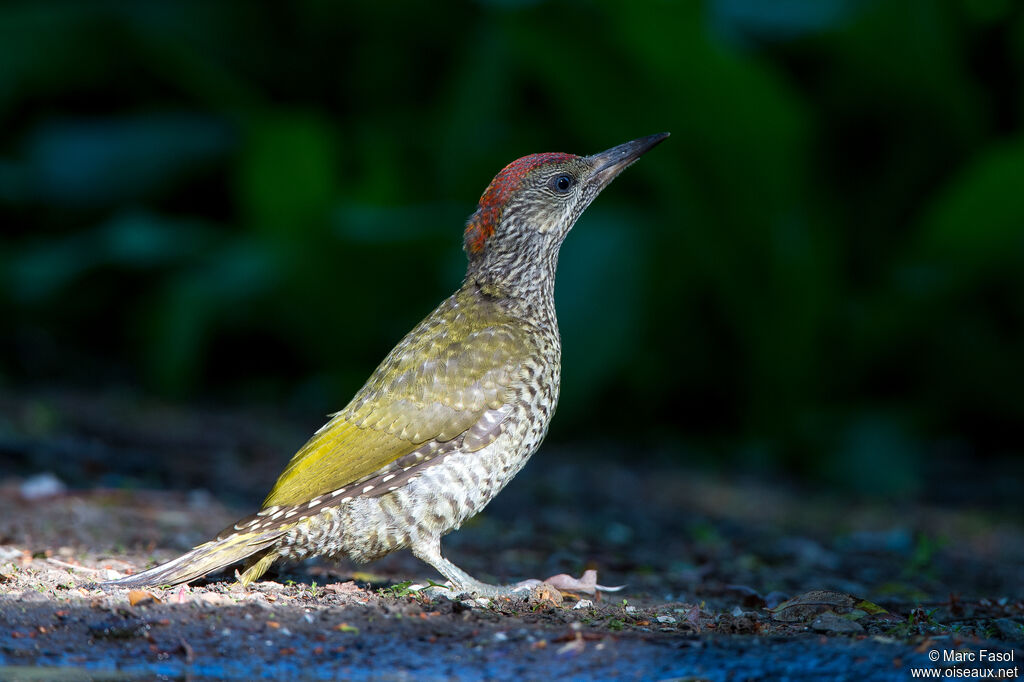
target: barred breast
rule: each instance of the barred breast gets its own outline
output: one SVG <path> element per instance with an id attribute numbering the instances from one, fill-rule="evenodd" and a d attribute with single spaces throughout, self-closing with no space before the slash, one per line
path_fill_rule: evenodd
<path id="1" fill-rule="evenodd" d="M 401 487 L 380 496 L 364 496 L 322 509 L 318 514 L 299 523 L 281 539 L 277 549 L 283 559 L 298 560 L 314 556 L 347 557 L 358 562 L 368 562 L 415 543 L 420 537 L 443 535 L 460 527 L 468 519 L 483 509 L 523 467 L 544 439 L 558 400 L 560 373 L 560 340 L 556 330 L 546 326 L 535 329 L 538 350 L 520 364 L 520 380 L 508 389 L 515 393 L 505 407 L 502 435 L 485 447 L 474 452 L 456 446 L 413 469 L 412 474 Z"/>

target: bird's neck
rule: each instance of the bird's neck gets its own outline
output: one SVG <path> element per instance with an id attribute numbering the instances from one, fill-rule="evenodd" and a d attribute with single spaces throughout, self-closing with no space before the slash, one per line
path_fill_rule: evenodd
<path id="1" fill-rule="evenodd" d="M 521 252 L 505 258 L 500 252 L 484 254 L 471 260 L 463 286 L 464 290 L 471 290 L 482 296 L 501 302 L 514 315 L 537 325 L 557 330 L 554 297 L 554 288 L 558 254 L 557 250 L 525 254 Z"/>

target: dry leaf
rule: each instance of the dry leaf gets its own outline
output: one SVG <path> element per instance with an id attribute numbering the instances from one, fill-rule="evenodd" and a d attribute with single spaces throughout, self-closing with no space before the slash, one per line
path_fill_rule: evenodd
<path id="1" fill-rule="evenodd" d="M 569 641 L 565 644 L 558 648 L 557 653 L 560 655 L 574 655 L 582 653 L 586 647 L 586 642 L 580 633 L 577 632 L 574 638 Z"/>
<path id="2" fill-rule="evenodd" d="M 683 618 L 683 622 L 693 628 L 697 632 L 701 632 L 701 624 L 700 622 L 701 610 L 699 605 L 694 605 L 685 611 Z"/>
<path id="3" fill-rule="evenodd" d="M 767 610 L 771 613 L 774 620 L 785 622 L 804 622 L 812 620 L 819 614 L 828 611 L 843 615 L 849 620 L 856 620 L 864 616 L 873 616 L 887 614 L 886 610 L 872 603 L 849 594 L 827 590 L 812 590 L 784 602 L 773 608 Z"/>
<path id="4" fill-rule="evenodd" d="M 130 590 L 128 596 L 129 604 L 133 607 L 140 604 L 144 604 L 148 602 L 157 603 L 161 603 L 161 600 L 149 591 L 135 589 L 137 590 Z"/>
<path id="5" fill-rule="evenodd" d="M 349 594 L 363 591 L 353 580 L 341 583 L 334 583 L 328 584 L 323 587 L 324 591 L 336 594 Z"/>
<path id="6" fill-rule="evenodd" d="M 597 570 L 590 569 L 584 572 L 582 578 L 575 578 L 567 574 L 559 574 L 546 579 L 544 583 L 551 585 L 562 591 L 573 592 L 581 592 L 589 594 L 595 594 L 599 591 L 608 592 L 614 592 L 622 589 L 626 586 L 620 586 L 610 587 L 597 584 Z"/>

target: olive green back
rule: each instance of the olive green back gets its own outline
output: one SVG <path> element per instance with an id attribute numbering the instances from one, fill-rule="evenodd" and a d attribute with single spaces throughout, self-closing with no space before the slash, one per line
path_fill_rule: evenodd
<path id="1" fill-rule="evenodd" d="M 374 475 L 432 441 L 443 444 L 461 437 L 464 450 L 472 451 L 484 447 L 500 434 L 500 424 L 491 423 L 513 397 L 512 387 L 518 380 L 523 360 L 535 351 L 527 326 L 509 316 L 502 305 L 461 290 L 439 306 L 393 349 L 350 403 L 314 435 L 291 460 L 265 501 L 263 507 L 299 505 Z"/>

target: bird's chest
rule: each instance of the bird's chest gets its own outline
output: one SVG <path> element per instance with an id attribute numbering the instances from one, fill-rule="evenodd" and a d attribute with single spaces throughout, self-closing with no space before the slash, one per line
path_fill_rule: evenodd
<path id="1" fill-rule="evenodd" d="M 324 534 L 339 546 L 331 545 L 330 553 L 344 553 L 357 560 L 368 561 L 414 542 L 417 537 L 442 535 L 461 526 L 464 521 L 484 508 L 522 468 L 540 445 L 546 433 L 558 401 L 560 373 L 560 345 L 556 334 L 538 339 L 538 348 L 521 362 L 516 380 L 508 386 L 507 414 L 499 436 L 483 448 L 473 451 L 456 448 L 425 467 L 403 487 L 379 497 L 359 498 L 340 508 L 325 510 Z"/>
<path id="2" fill-rule="evenodd" d="M 471 452 L 460 451 L 454 452 L 436 465 L 428 468 L 393 500 L 406 509 L 415 508 L 419 510 L 415 515 L 429 532 L 445 532 L 458 527 L 467 519 L 485 507 L 523 467 L 540 445 L 546 433 L 557 403 L 559 392 L 560 361 L 559 348 L 556 340 L 545 345 L 543 351 L 530 357 L 521 366 L 520 379 L 508 388 L 512 393 L 507 407 L 509 411 L 500 436 L 484 448 Z"/>
<path id="3" fill-rule="evenodd" d="M 558 402 L 560 383 L 560 348 L 554 343 L 542 354 L 538 354 L 524 363 L 521 370 L 521 381 L 512 389 L 516 394 L 510 405 L 512 411 L 504 435 L 504 447 L 514 459 L 518 457 L 527 458 L 537 449 L 545 436 Z"/>
<path id="4" fill-rule="evenodd" d="M 542 351 L 526 360 L 521 367 L 520 380 L 509 389 L 514 394 L 509 402 L 509 414 L 500 437 L 481 451 L 466 454 L 451 459 L 450 464 L 455 467 L 467 467 L 478 471 L 480 483 L 467 500 L 469 511 L 467 518 L 481 509 L 518 473 L 541 444 L 547 432 L 558 401 L 560 384 L 560 348 L 556 337 L 550 342 L 543 345 Z"/>

